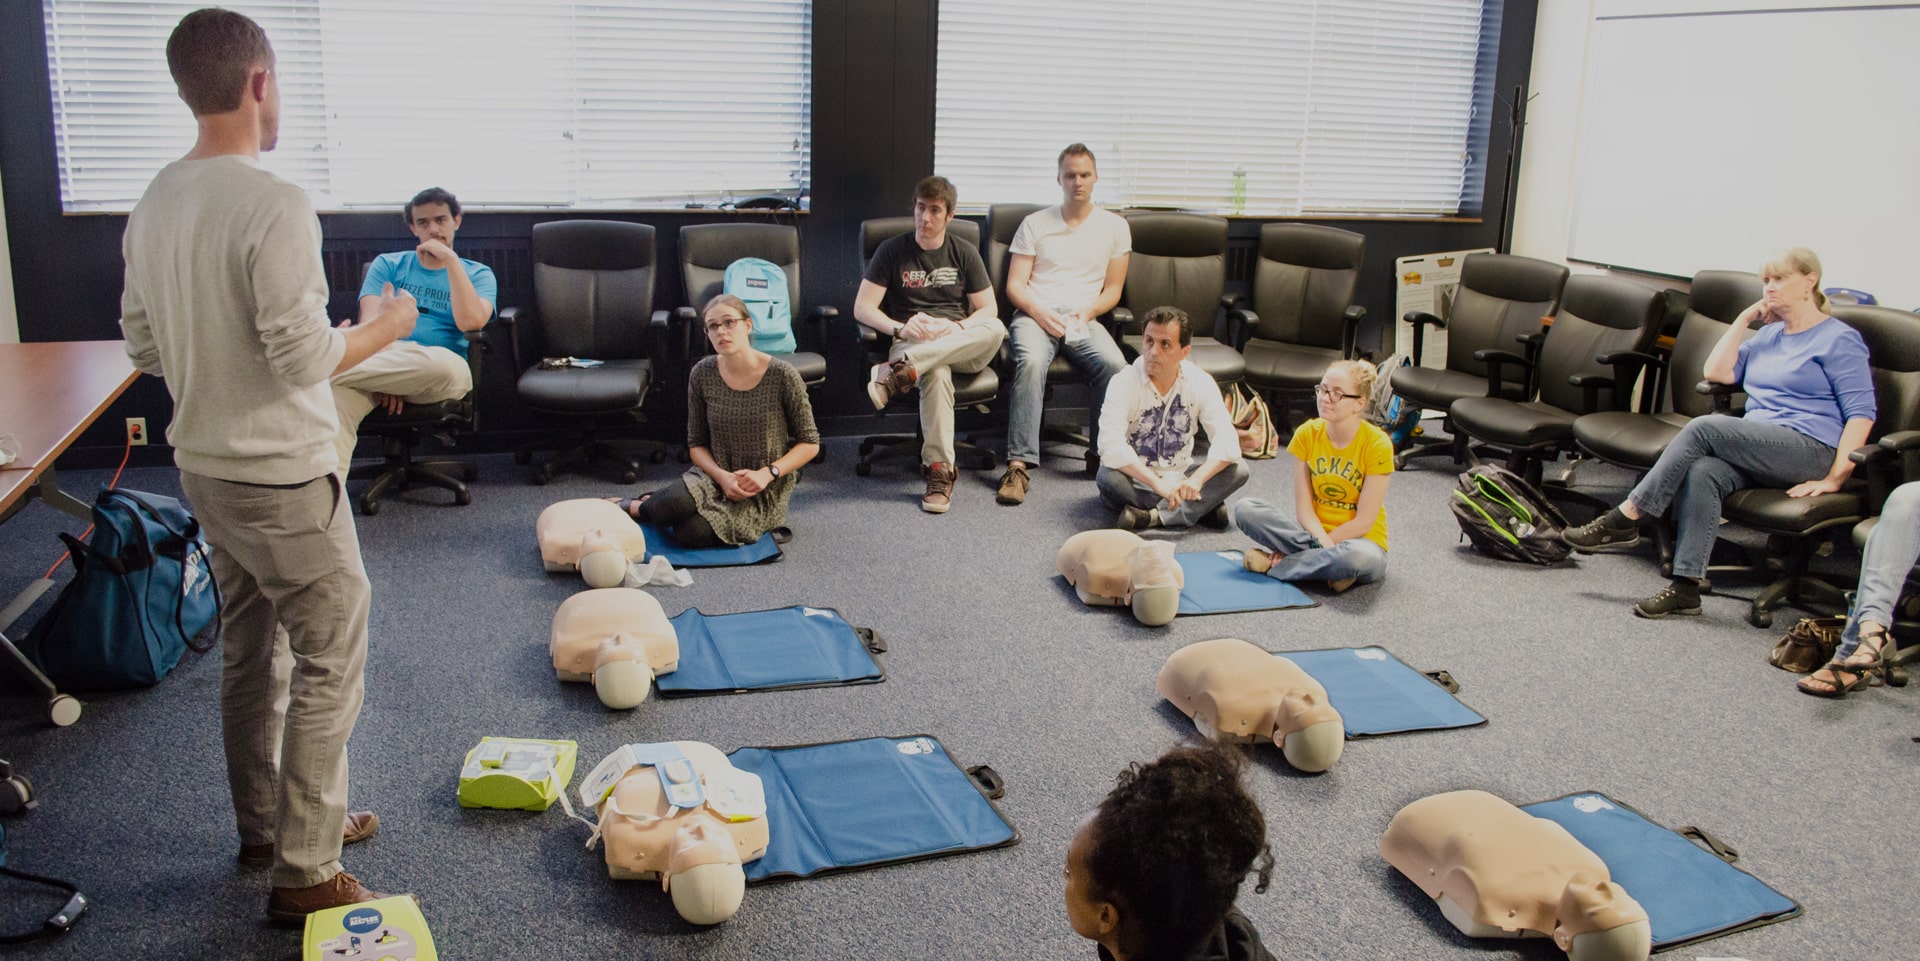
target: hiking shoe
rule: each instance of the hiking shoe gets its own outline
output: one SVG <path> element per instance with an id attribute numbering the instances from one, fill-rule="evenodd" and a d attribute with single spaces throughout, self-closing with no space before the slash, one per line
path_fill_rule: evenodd
<path id="1" fill-rule="evenodd" d="M 266 910 L 273 920 L 298 922 L 317 911 L 384 898 L 388 895 L 369 889 L 343 869 L 329 880 L 313 886 L 300 888 L 273 887 Z"/>
<path id="2" fill-rule="evenodd" d="M 926 482 L 926 490 L 920 503 L 922 510 L 929 513 L 940 514 L 946 513 L 950 509 L 952 492 L 958 471 L 950 465 L 941 462 L 923 467 L 923 472 Z"/>
<path id="3" fill-rule="evenodd" d="M 1135 531 L 1147 529 L 1153 526 L 1153 516 L 1151 511 L 1138 508 L 1131 505 L 1121 507 L 1116 519 L 1114 526 L 1120 530 Z"/>
<path id="4" fill-rule="evenodd" d="M 1698 615 L 1702 613 L 1697 586 L 1675 582 L 1635 605 L 1634 611 L 1640 618 L 1657 619 L 1672 615 Z"/>
<path id="5" fill-rule="evenodd" d="M 1208 512 L 1199 519 L 1198 524 L 1216 530 L 1225 530 L 1232 526 L 1225 505 L 1219 505 Z"/>
<path id="6" fill-rule="evenodd" d="M 1580 527 L 1567 529 L 1561 533 L 1563 541 L 1577 552 L 1587 554 L 1625 552 L 1634 549 L 1641 541 L 1638 524 L 1629 520 L 1626 527 L 1619 527 L 1614 519 L 1616 511 L 1609 512 Z M 1624 515 L 1620 515 L 1620 520 L 1625 520 Z"/>
<path id="7" fill-rule="evenodd" d="M 1023 503 L 1030 486 L 1030 479 L 1026 464 L 1015 462 L 1010 464 L 1000 481 L 995 500 L 1002 505 L 1018 505 Z"/>
<path id="8" fill-rule="evenodd" d="M 895 399 L 912 389 L 917 380 L 917 371 L 905 359 L 901 358 L 871 367 L 870 380 L 867 386 L 867 393 L 876 410 L 883 410 Z"/>
<path id="9" fill-rule="evenodd" d="M 1264 574 L 1271 569 L 1275 562 L 1273 553 L 1263 549 L 1242 551 L 1242 559 L 1243 569 L 1256 574 Z"/>
<path id="10" fill-rule="evenodd" d="M 379 824 L 378 816 L 372 811 L 356 811 L 346 813 L 342 843 L 349 845 L 372 837 L 377 831 Z M 242 844 L 238 856 L 240 862 L 250 864 L 270 864 L 274 859 L 275 847 L 273 841 L 257 844 Z"/>

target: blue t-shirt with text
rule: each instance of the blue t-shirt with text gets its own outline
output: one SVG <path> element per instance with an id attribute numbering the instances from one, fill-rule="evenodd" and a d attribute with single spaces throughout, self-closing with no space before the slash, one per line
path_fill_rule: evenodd
<path id="1" fill-rule="evenodd" d="M 465 357 L 467 347 L 465 336 L 454 321 L 447 271 L 424 268 L 414 250 L 380 255 L 369 268 L 359 296 L 379 296 L 385 283 L 392 283 L 396 289 L 410 292 L 417 302 L 419 317 L 413 332 L 408 339 L 423 345 L 443 347 Z M 490 267 L 462 257 L 461 262 L 479 298 L 497 305 L 497 283 Z"/>

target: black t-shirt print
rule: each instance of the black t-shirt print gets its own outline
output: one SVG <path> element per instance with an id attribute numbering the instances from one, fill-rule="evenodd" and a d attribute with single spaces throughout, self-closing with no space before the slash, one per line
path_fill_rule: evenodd
<path id="1" fill-rule="evenodd" d="M 990 289 L 991 283 L 978 251 L 949 232 L 943 245 L 933 250 L 922 250 L 911 233 L 891 238 L 877 247 L 864 279 L 886 288 L 880 310 L 889 318 L 903 322 L 918 311 L 934 317 L 957 321 L 972 313 L 968 293 Z"/>

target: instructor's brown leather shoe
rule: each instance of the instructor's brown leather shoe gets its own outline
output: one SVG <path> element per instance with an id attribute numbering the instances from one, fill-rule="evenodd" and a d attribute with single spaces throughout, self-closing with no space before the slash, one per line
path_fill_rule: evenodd
<path id="1" fill-rule="evenodd" d="M 380 899 L 389 896 L 369 889 L 343 869 L 329 880 L 313 886 L 301 888 L 273 887 L 267 906 L 268 915 L 275 921 L 302 921 L 311 913 L 330 908 Z"/>
<path id="2" fill-rule="evenodd" d="M 343 844 L 351 844 L 367 839 L 375 834 L 380 823 L 376 813 L 369 811 L 347 812 L 343 832 Z M 275 845 L 271 842 L 256 844 L 242 844 L 238 856 L 240 862 L 248 864 L 270 864 L 274 858 Z"/>

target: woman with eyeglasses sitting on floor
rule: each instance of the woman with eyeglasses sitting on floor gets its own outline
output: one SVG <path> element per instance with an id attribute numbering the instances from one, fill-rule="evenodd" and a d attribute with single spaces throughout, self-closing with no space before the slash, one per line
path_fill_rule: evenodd
<path id="1" fill-rule="evenodd" d="M 1377 376 L 1376 368 L 1366 362 L 1349 360 L 1332 363 L 1315 389 L 1319 418 L 1307 421 L 1295 433 L 1287 448 L 1298 461 L 1293 482 L 1293 511 L 1253 498 L 1238 500 L 1231 512 L 1235 526 L 1263 547 L 1242 553 L 1244 569 L 1286 581 L 1323 580 L 1337 593 L 1357 583 L 1374 583 L 1385 576 L 1387 556 L 1387 524 L 1384 506 L 1394 465 L 1391 439 L 1365 417 Z"/>
<path id="2" fill-rule="evenodd" d="M 1581 553 L 1626 552 L 1640 543 L 1639 521 L 1674 510 L 1677 533 L 1670 585 L 1635 605 L 1635 614 L 1647 618 L 1701 614 L 1699 586 L 1718 535 L 1723 497 L 1747 486 L 1786 488 L 1790 497 L 1803 497 L 1838 491 L 1853 470 L 1850 454 L 1865 443 L 1878 412 L 1867 347 L 1859 332 L 1829 316 L 1827 296 L 1820 291 L 1821 263 L 1806 247 L 1774 254 L 1760 270 L 1766 293 L 1737 318 L 1709 355 L 1704 368 L 1706 381 L 1739 385 L 1748 398 L 1743 416 L 1707 415 L 1689 421 L 1621 504 L 1588 524 L 1563 532 L 1566 543 Z M 1756 319 L 1763 326 L 1748 340 L 1745 335 Z"/>
<path id="3" fill-rule="evenodd" d="M 709 301 L 703 311 L 703 326 L 715 354 L 698 361 L 689 372 L 687 437 L 692 466 L 682 477 L 654 491 L 619 503 L 635 518 L 658 529 L 681 547 L 702 548 L 752 543 L 770 531 L 783 543 L 791 534 L 783 525 L 796 470 L 813 460 L 821 442 L 802 378 L 791 364 L 751 347 L 752 317 L 744 301 L 724 293 Z"/>
<path id="4" fill-rule="evenodd" d="M 1920 556 L 1920 482 L 1908 482 L 1897 487 L 1888 498 L 1865 544 L 1855 602 L 1838 646 L 1828 664 L 1797 682 L 1799 691 L 1821 697 L 1843 697 L 1860 686 L 1889 680 L 1888 659 L 1892 658 L 1889 629 L 1893 621 L 1893 609 L 1910 572 Z"/>

